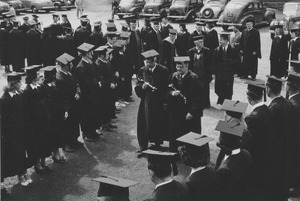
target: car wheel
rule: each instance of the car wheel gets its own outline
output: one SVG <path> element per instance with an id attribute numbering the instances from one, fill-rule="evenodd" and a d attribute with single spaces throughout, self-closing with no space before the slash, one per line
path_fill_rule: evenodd
<path id="1" fill-rule="evenodd" d="M 207 8 L 203 10 L 202 15 L 204 19 L 212 19 L 214 15 L 214 13 L 212 9 L 211 8 Z"/>
<path id="2" fill-rule="evenodd" d="M 34 6 L 32 6 L 31 9 L 33 13 L 38 13 L 38 9 Z"/>
<path id="3" fill-rule="evenodd" d="M 123 19 L 124 16 L 122 15 L 118 15 L 119 19 Z"/>

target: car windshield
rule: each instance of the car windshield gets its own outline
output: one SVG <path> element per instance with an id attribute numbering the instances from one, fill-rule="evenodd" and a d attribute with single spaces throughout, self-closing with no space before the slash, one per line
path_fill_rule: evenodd
<path id="1" fill-rule="evenodd" d="M 120 6 L 124 5 L 133 4 L 137 2 L 137 0 L 121 0 L 120 5 L 119 3 Z"/>
<path id="2" fill-rule="evenodd" d="M 177 4 L 184 5 L 188 4 L 189 0 L 173 0 L 172 5 Z"/>
<path id="3" fill-rule="evenodd" d="M 207 4 L 224 4 L 225 2 L 224 1 L 216 0 L 210 0 L 212 1 L 208 1 Z"/>
<path id="4" fill-rule="evenodd" d="M 163 3 L 164 0 L 147 0 L 147 3 Z"/>
<path id="5" fill-rule="evenodd" d="M 290 3 L 291 4 L 285 4 L 283 11 L 283 14 L 286 16 L 296 16 L 297 12 L 298 9 L 299 11 L 299 7 L 298 3 L 294 4 Z"/>
<path id="6" fill-rule="evenodd" d="M 244 8 L 245 3 L 241 2 L 229 2 L 226 6 L 226 10 L 238 10 L 242 8 L 243 6 Z"/>

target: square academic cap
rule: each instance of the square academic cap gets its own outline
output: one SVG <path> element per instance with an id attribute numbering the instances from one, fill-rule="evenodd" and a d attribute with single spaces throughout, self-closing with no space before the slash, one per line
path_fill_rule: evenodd
<path id="1" fill-rule="evenodd" d="M 127 43 L 126 42 L 125 40 L 117 40 L 114 44 L 113 46 L 119 48 L 125 47 L 123 46 Z"/>
<path id="2" fill-rule="evenodd" d="M 200 36 L 195 36 L 194 35 L 193 40 L 196 41 L 204 40 L 204 36 L 202 35 L 198 35 Z"/>
<path id="3" fill-rule="evenodd" d="M 227 99 L 225 99 L 221 107 L 221 110 L 231 111 L 233 112 L 244 113 L 246 111 L 248 104 L 248 103 L 237 101 L 239 100 L 235 101 Z"/>
<path id="4" fill-rule="evenodd" d="M 57 61 L 62 64 L 66 65 L 71 62 L 75 59 L 74 57 L 66 53 L 63 54 L 57 58 L 56 57 L 56 61 Z"/>
<path id="5" fill-rule="evenodd" d="M 299 73 L 292 71 L 289 70 L 288 72 L 288 76 L 287 81 L 288 85 L 292 86 L 290 85 L 292 85 L 296 87 L 300 88 L 300 73 Z"/>
<path id="6" fill-rule="evenodd" d="M 193 145 L 199 147 L 200 147 L 208 143 L 213 140 L 213 139 L 204 135 L 198 134 L 193 132 L 189 132 L 189 133 L 183 136 L 176 139 L 178 141 Z"/>
<path id="7" fill-rule="evenodd" d="M 38 77 L 37 76 L 37 71 L 43 66 L 39 65 L 33 65 L 23 68 L 26 72 L 26 76 Z"/>
<path id="8" fill-rule="evenodd" d="M 182 56 L 178 57 L 174 57 L 174 62 L 179 63 L 185 63 L 190 61 L 190 58 L 187 56 Z"/>
<path id="9" fill-rule="evenodd" d="M 98 48 L 93 51 L 95 52 L 100 52 L 107 51 L 108 46 L 99 46 Z"/>
<path id="10" fill-rule="evenodd" d="M 130 37 L 131 33 L 132 32 L 121 32 L 120 37 L 126 39 L 128 39 Z"/>
<path id="11" fill-rule="evenodd" d="M 242 124 L 240 124 L 232 123 L 224 121 L 219 121 L 215 129 L 215 130 L 225 133 L 240 137 L 242 137 L 244 129 L 245 129 L 245 126 Z"/>
<path id="12" fill-rule="evenodd" d="M 147 51 L 146 51 L 140 54 L 142 54 L 142 55 L 145 59 L 149 59 L 160 55 L 159 54 L 157 51 L 153 50 L 149 50 Z"/>
<path id="13" fill-rule="evenodd" d="M 25 74 L 24 73 L 16 72 L 10 72 L 12 73 L 8 73 L 7 76 L 7 82 L 16 81 L 20 81 L 21 80 L 21 76 Z"/>
<path id="14" fill-rule="evenodd" d="M 174 35 L 176 35 L 178 33 L 176 29 L 169 29 L 169 34 Z"/>
<path id="15" fill-rule="evenodd" d="M 257 97 L 262 96 L 260 95 L 264 94 L 264 101 L 266 101 L 266 86 L 264 81 L 262 80 L 256 79 L 258 80 L 252 81 L 254 80 L 249 80 L 244 83 L 249 85 L 248 86 L 247 88 L 248 90 L 247 94 L 251 94 L 251 93 Z"/>
<path id="16" fill-rule="evenodd" d="M 267 86 L 272 89 L 281 87 L 283 82 L 285 82 L 285 80 L 278 78 L 272 75 L 271 76 L 269 75 L 265 76 L 268 78 L 267 81 L 266 86 Z"/>
<path id="17" fill-rule="evenodd" d="M 101 175 L 100 177 L 91 180 L 101 183 L 98 191 L 98 197 L 112 197 L 116 198 L 125 199 L 125 200 L 129 198 L 129 187 L 137 185 L 139 182 L 129 180 L 110 176 Z"/>
<path id="18" fill-rule="evenodd" d="M 82 52 L 87 52 L 91 51 L 94 47 L 94 45 L 88 43 L 85 43 L 81 44 L 81 45 L 77 47 L 77 51 L 78 50 Z"/>
<path id="19" fill-rule="evenodd" d="M 113 23 L 108 22 L 110 23 L 105 23 L 108 29 L 109 28 L 113 28 L 117 26 Z"/>

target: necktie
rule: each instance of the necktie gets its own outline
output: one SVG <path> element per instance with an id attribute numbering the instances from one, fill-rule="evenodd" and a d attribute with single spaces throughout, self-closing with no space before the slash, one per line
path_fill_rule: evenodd
<path id="1" fill-rule="evenodd" d="M 161 36 L 159 31 L 157 32 L 156 33 L 158 39 L 159 45 L 160 47 L 162 45 L 162 41 Z"/>
<path id="2" fill-rule="evenodd" d="M 138 35 L 137 31 L 134 31 L 136 40 L 138 47 L 140 44 L 140 39 Z"/>
<path id="3" fill-rule="evenodd" d="M 226 61 L 227 59 L 227 55 L 225 47 L 223 47 L 223 61 Z"/>

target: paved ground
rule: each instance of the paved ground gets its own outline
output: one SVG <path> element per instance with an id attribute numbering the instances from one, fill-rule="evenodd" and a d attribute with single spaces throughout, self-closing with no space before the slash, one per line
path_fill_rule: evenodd
<path id="1" fill-rule="evenodd" d="M 48 175 L 39 176 L 34 173 L 32 174 L 34 182 L 30 187 L 22 187 L 19 185 L 15 185 L 9 197 L 3 198 L 3 201 L 83 201 L 96 200 L 98 184 L 90 180 L 102 174 L 130 179 L 141 182 L 137 186 L 130 188 L 130 196 L 131 200 L 136 201 L 143 200 L 151 195 L 154 186 L 149 179 L 148 172 L 146 167 L 147 163 L 145 159 L 137 159 L 135 151 L 138 147 L 136 136 L 136 122 L 139 99 L 134 95 L 135 101 L 125 108 L 122 111 L 118 116 L 118 128 L 113 132 L 106 132 L 97 142 L 89 143 L 85 143 L 85 146 L 71 154 L 67 154 L 68 161 L 63 164 L 52 164 L 53 171 Z M 216 139 L 210 143 L 211 149 L 211 161 L 215 162 L 217 154 L 219 150 L 215 145 L 218 138 L 218 132 L 214 131 L 215 126 L 219 119 L 223 119 L 224 113 L 216 108 L 216 96 L 214 93 L 214 84 L 212 81 L 211 86 L 211 97 L 212 107 L 204 112 L 204 116 L 202 120 L 203 133 Z M 106 22 L 110 15 L 110 7 L 107 0 L 85 0 L 85 12 L 92 22 L 99 21 Z M 269 62 L 268 58 L 271 44 L 271 40 L 268 31 L 268 27 L 260 28 L 262 43 L 262 54 L 263 58 L 259 61 L 259 69 L 258 78 L 265 80 L 265 76 L 269 73 Z M 246 87 L 240 79 L 235 79 L 233 99 L 242 101 L 246 101 Z M 59 14 L 67 13 L 74 29 L 80 24 L 76 16 L 75 9 L 70 11 L 55 12 Z M 179 164 L 179 175 L 175 178 L 181 181 L 188 175 L 190 170 L 182 164 Z M 40 19 L 46 25 L 51 23 L 51 14 L 39 13 Z M 0 69 L 0 85 L 1 91 L 6 82 L 3 76 L 4 75 L 3 68 Z M 191 32 L 194 28 L 193 24 L 189 24 L 187 27 Z M 117 27 L 120 27 L 121 20 L 116 20 Z M 16 18 L 21 21 L 23 14 Z M 178 25 L 174 24 L 174 28 L 178 28 Z M 12 178 L 11 182 L 16 181 Z"/>

